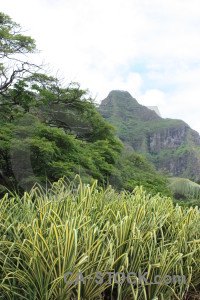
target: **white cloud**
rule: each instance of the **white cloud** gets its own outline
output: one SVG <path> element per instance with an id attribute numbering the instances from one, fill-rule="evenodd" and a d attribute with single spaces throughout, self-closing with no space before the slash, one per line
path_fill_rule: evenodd
<path id="1" fill-rule="evenodd" d="M 145 93 L 140 95 L 141 99 L 141 100 L 138 99 L 140 103 L 141 101 L 143 105 L 149 106 L 153 105 L 154 106 L 158 106 L 160 107 L 164 105 L 165 103 L 165 95 L 162 91 L 154 89 L 150 89 L 145 92 Z"/>
<path id="2" fill-rule="evenodd" d="M 154 0 L 150 1 L 144 0 L 62 0 L 56 1 L 50 0 L 7 0 L 1 2 L 1 10 L 9 15 L 26 29 L 30 35 L 36 39 L 38 47 L 42 52 L 40 56 L 52 65 L 56 71 L 58 68 L 68 81 L 72 80 L 79 81 L 84 88 L 89 88 L 94 96 L 97 95 L 97 100 L 104 98 L 113 89 L 122 89 L 127 90 L 143 104 L 159 106 L 162 115 L 166 117 L 173 117 L 183 119 L 200 132 L 199 114 L 200 108 L 199 100 L 200 96 L 200 41 L 199 37 L 200 25 L 200 11 L 199 0 L 170 0 L 166 1 Z"/>

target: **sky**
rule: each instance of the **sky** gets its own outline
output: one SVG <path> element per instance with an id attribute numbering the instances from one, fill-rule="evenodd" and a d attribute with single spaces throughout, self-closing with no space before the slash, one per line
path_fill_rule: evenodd
<path id="1" fill-rule="evenodd" d="M 36 41 L 37 47 L 40 51 L 34 59 L 42 61 L 49 65 L 51 72 L 65 79 L 66 84 L 72 81 L 79 82 L 82 88 L 89 90 L 93 98 L 98 102 L 105 98 L 111 90 L 126 90 L 142 105 L 158 107 L 162 117 L 181 119 L 188 123 L 191 127 L 200 133 L 200 4 L 198 0 L 83 0 L 0 0 L 0 9 L 23 27 L 24 34 L 32 36 Z"/>

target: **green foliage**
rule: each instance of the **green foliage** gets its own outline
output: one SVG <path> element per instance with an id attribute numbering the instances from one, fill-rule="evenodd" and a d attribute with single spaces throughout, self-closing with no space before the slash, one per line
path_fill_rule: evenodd
<path id="1" fill-rule="evenodd" d="M 149 163 L 141 156 L 132 151 L 128 153 L 124 153 L 120 156 L 115 165 L 115 169 L 113 171 L 109 181 L 117 190 L 123 189 L 131 191 L 137 186 L 143 186 L 145 190 L 154 195 L 158 193 L 167 196 L 172 196 L 170 189 L 166 186 L 169 184 L 167 179 L 163 177 L 160 173 L 156 171 L 154 167 Z"/>
<path id="2" fill-rule="evenodd" d="M 7 178 L 16 179 L 15 188 L 18 184 L 24 188 L 30 188 L 36 181 L 45 183 L 47 179 L 51 182 L 57 180 L 62 176 L 67 176 L 70 180 L 78 173 L 82 175 L 84 179 L 90 182 L 92 177 L 98 179 L 100 183 L 105 184 L 118 156 L 122 149 L 122 144 L 114 135 L 115 131 L 114 127 L 106 123 L 96 110 L 93 100 L 87 96 L 87 91 L 81 90 L 78 84 L 72 82 L 68 87 L 63 88 L 57 79 L 41 74 L 36 74 L 19 81 L 1 97 L 2 105 L 2 125 L 0 131 L 0 156 L 1 170 Z"/>
<path id="3" fill-rule="evenodd" d="M 25 36 L 19 33 L 21 29 L 20 25 L 13 21 L 12 20 L 9 16 L 1 12 L 0 15 L 0 39 L 1 43 L 0 46 L 0 50 L 1 56 L 3 53 L 6 57 L 7 56 L 11 54 L 22 53 L 28 53 L 35 50 L 35 42 L 31 37 L 27 36 Z"/>
<path id="4" fill-rule="evenodd" d="M 36 182 L 42 182 L 46 184 L 47 180 L 51 182 L 57 180 L 62 176 L 66 176 L 71 180 L 77 173 L 81 175 L 84 182 L 90 182 L 93 178 L 98 180 L 100 184 L 106 185 L 109 180 L 117 184 L 118 189 L 123 188 L 131 190 L 137 185 L 142 184 L 146 189 L 154 194 L 159 192 L 168 194 L 165 181 L 161 176 L 140 157 L 132 154 L 120 156 L 123 147 L 121 142 L 115 137 L 116 129 L 111 125 L 105 122 L 103 118 L 97 111 L 93 100 L 88 95 L 87 90 L 82 90 L 78 83 L 71 83 L 67 87 L 63 87 L 58 79 L 41 73 L 33 73 L 32 75 L 15 81 L 10 82 L 11 88 L 6 87 L 4 93 L 0 95 L 0 117 L 1 121 L 0 138 L 0 169 L 7 180 L 3 180 L 0 175 L 0 184 L 13 189 L 22 187 L 28 189 Z M 29 37 L 20 35 L 20 26 L 12 21 L 8 16 L 0 14 L 2 25 L 1 31 L 2 55 L 16 54 L 20 45 L 20 53 L 35 51 L 35 41 Z M 119 112 L 124 117 L 128 127 L 132 125 L 129 118 L 133 112 L 131 104 L 132 99 L 130 99 L 130 111 L 127 116 L 123 115 L 124 111 L 121 104 Z M 142 163 L 138 165 L 138 158 Z M 150 119 L 155 118 L 154 113 Z M 138 107 L 136 102 L 133 107 Z M 143 117 L 148 119 L 148 115 Z"/>
<path id="5" fill-rule="evenodd" d="M 1 246 L 0 257 L 0 290 L 1 298 L 14 300 L 27 299 L 47 300 L 60 299 L 95 300 L 108 298 L 125 300 L 174 299 L 185 299 L 192 292 L 199 287 L 200 281 L 199 275 L 200 269 L 200 217 L 198 208 L 184 209 L 179 206 L 174 207 L 171 198 L 156 196 L 152 197 L 141 188 L 137 188 L 131 193 L 126 191 L 117 193 L 110 186 L 105 190 L 97 186 L 96 180 L 91 187 L 75 180 L 68 184 L 61 180 L 55 184 L 47 191 L 37 186 L 21 198 L 15 194 L 10 197 L 6 194 L 0 201 L 0 242 Z M 126 274 L 132 272 L 136 273 L 129 280 L 137 282 L 133 286 L 125 281 L 121 286 L 113 282 L 113 276 L 110 284 L 105 272 L 122 272 Z M 168 284 L 164 283 L 165 275 L 176 276 L 185 276 L 186 283 L 174 281 Z M 139 284 L 139 272 L 144 275 L 147 271 L 147 283 Z M 96 276 L 97 272 L 103 272 L 103 284 L 97 284 Z M 81 282 L 75 284 L 79 272 L 83 273 L 85 284 Z M 73 284 L 66 284 L 64 280 L 64 274 L 69 271 L 73 273 L 66 279 Z M 156 276 L 160 276 L 161 284 L 153 284 Z M 86 277 L 93 277 L 92 281 Z"/>
<path id="6" fill-rule="evenodd" d="M 163 119 L 157 115 L 154 111 L 148 109 L 144 106 L 140 105 L 128 92 L 122 91 L 112 91 L 105 100 L 104 99 L 98 109 L 100 113 L 108 123 L 113 124 L 117 129 L 117 134 L 120 139 L 130 145 L 136 152 L 141 152 L 142 145 L 145 139 L 152 133 L 159 133 L 164 130 L 169 129 L 174 127 L 181 128 L 185 124 L 183 121 L 170 119 Z"/>
<path id="7" fill-rule="evenodd" d="M 12 85 L 16 78 L 23 75 L 29 68 L 31 64 L 26 61 L 21 59 L 21 55 L 25 55 L 26 54 L 35 52 L 36 48 L 35 42 L 30 36 L 26 36 L 21 34 L 21 29 L 20 25 L 13 21 L 9 16 L 4 14 L 5 13 L 0 12 L 0 75 L 1 79 L 0 84 L 0 93 L 6 92 L 7 88 Z M 19 55 L 16 57 L 15 55 Z"/>
<path id="8" fill-rule="evenodd" d="M 174 194 L 175 202 L 176 203 L 180 202 L 179 203 L 184 206 L 193 206 L 193 207 L 197 205 L 200 206 L 200 185 L 185 178 L 181 178 L 173 177 L 174 178 L 169 178 L 169 187 L 173 193 Z"/>
<path id="9" fill-rule="evenodd" d="M 98 109 L 98 110 L 107 122 L 115 126 L 117 130 L 116 134 L 125 145 L 128 151 L 133 150 L 137 153 L 142 155 L 159 170 L 170 173 L 170 176 L 178 176 L 187 177 L 197 182 L 199 176 L 200 156 L 199 135 L 194 131 L 184 122 L 180 120 L 166 119 L 161 118 L 153 111 L 139 104 L 128 92 L 120 91 L 111 91 L 107 98 L 103 100 Z"/>

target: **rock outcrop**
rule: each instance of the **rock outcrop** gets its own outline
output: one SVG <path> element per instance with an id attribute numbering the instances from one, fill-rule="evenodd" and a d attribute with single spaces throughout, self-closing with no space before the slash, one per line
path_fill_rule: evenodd
<path id="1" fill-rule="evenodd" d="M 192 129 L 183 120 L 167 119 L 161 118 L 158 114 L 144 106 L 139 104 L 127 91 L 115 91 L 109 93 L 108 97 L 102 101 L 98 109 L 98 110 L 107 122 L 113 124 L 117 129 L 117 135 L 124 143 L 127 149 L 134 150 L 138 153 L 142 154 L 147 160 L 155 165 L 157 169 L 160 169 L 173 176 L 186 177 L 195 181 L 200 181 L 200 137 L 198 133 Z"/>

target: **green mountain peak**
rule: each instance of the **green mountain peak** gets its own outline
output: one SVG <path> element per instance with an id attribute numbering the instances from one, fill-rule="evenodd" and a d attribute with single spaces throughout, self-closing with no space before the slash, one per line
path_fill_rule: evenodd
<path id="1" fill-rule="evenodd" d="M 137 153 L 141 154 L 151 163 L 153 163 L 156 168 L 165 172 L 172 176 L 181 177 L 186 177 L 193 180 L 198 181 L 200 180 L 200 136 L 196 131 L 190 128 L 188 124 L 181 120 L 167 118 L 167 119 L 162 118 L 154 111 L 138 103 L 128 92 L 115 90 L 110 92 L 106 98 L 101 103 L 98 109 L 99 113 L 103 116 L 105 120 L 113 125 L 117 128 L 117 135 L 129 150 L 133 150 Z"/>

